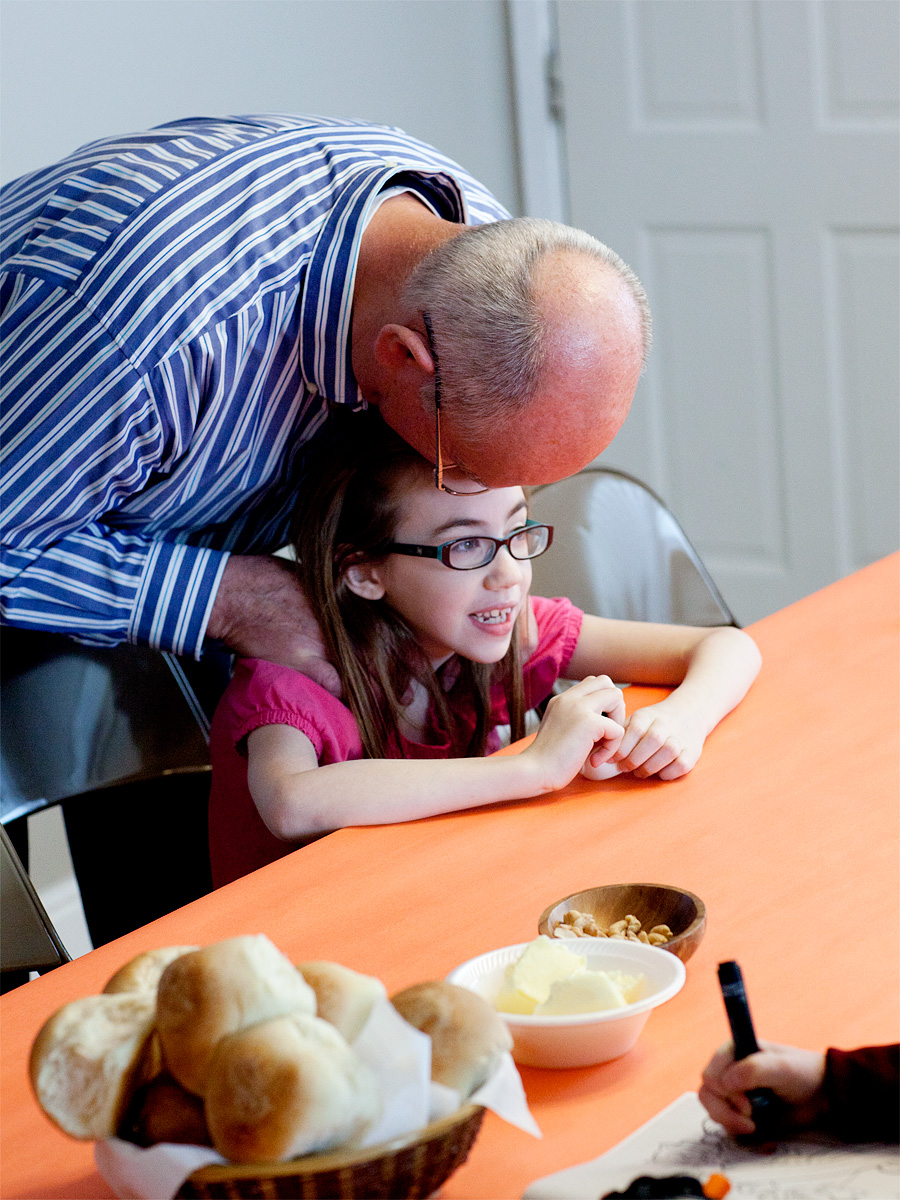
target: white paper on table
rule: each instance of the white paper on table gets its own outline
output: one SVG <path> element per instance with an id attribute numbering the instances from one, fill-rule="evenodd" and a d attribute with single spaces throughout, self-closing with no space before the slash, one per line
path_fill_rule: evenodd
<path id="1" fill-rule="evenodd" d="M 732 1185 L 727 1200 L 896 1200 L 900 1193 L 900 1150 L 883 1144 L 851 1146 L 817 1135 L 800 1135 L 781 1142 L 773 1154 L 736 1143 L 706 1112 L 695 1093 L 689 1091 L 609 1151 L 589 1161 L 535 1181 L 523 1192 L 523 1200 L 596 1200 L 611 1191 L 624 1190 L 638 1176 L 692 1175 L 704 1183 L 713 1172 L 725 1175 Z"/>
<path id="2" fill-rule="evenodd" d="M 386 998 L 375 1005 L 366 1025 L 353 1043 L 354 1050 L 373 1072 L 382 1098 L 382 1113 L 360 1145 L 373 1145 L 422 1128 L 432 1119 L 433 1088 L 431 1081 L 431 1039 L 404 1020 Z M 116 1139 L 95 1143 L 95 1162 L 102 1176 L 122 1200 L 172 1200 L 185 1179 L 199 1167 L 227 1161 L 211 1148 L 165 1143 L 144 1148 Z M 529 1111 L 518 1072 L 509 1054 L 495 1074 L 469 1101 L 487 1106 L 508 1122 L 541 1136 Z M 442 1088 L 454 1101 L 447 1114 L 459 1108 L 458 1093 Z M 447 1094 L 433 1101 L 436 1106 L 447 1105 Z"/>

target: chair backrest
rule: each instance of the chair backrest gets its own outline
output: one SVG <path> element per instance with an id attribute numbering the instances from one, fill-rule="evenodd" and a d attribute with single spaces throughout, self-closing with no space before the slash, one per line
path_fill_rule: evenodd
<path id="1" fill-rule="evenodd" d="M 37 971 L 44 972 L 71 960 L 32 884 L 5 830 L 0 824 L 0 957 L 0 973 Z"/>
<path id="2" fill-rule="evenodd" d="M 530 516 L 555 526 L 555 541 L 547 553 L 534 561 L 533 593 L 546 596 L 564 595 L 585 611 L 604 617 L 705 626 L 738 624 L 686 534 L 662 500 L 637 478 L 610 468 L 588 468 L 572 477 L 533 489 L 530 501 Z"/>
<path id="3" fill-rule="evenodd" d="M 104 649 L 81 645 L 64 636 L 7 627 L 3 629 L 0 686 L 3 713 L 0 818 L 4 823 L 57 801 L 128 781 L 152 778 L 174 771 L 194 770 L 208 766 L 208 721 L 178 659 L 129 644 Z"/>

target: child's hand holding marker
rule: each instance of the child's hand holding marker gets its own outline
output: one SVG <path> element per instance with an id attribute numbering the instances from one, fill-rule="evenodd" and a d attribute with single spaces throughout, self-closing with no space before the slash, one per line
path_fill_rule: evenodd
<path id="1" fill-rule="evenodd" d="M 732 1035 L 732 1053 L 736 1064 L 758 1053 L 759 1049 L 751 1016 L 741 969 L 736 962 L 731 960 L 718 964 L 718 978 Z M 785 1101 L 772 1088 L 765 1086 L 753 1086 L 745 1092 L 740 1115 L 748 1115 L 752 1129 L 745 1131 L 763 1138 L 774 1136 L 784 1128 L 785 1114 Z"/>
<path id="2" fill-rule="evenodd" d="M 703 1081 L 699 1096 L 709 1114 L 733 1136 L 752 1135 L 757 1131 L 749 1094 L 760 1088 L 769 1088 L 786 1103 L 782 1118 L 786 1126 L 798 1129 L 815 1127 L 824 1110 L 823 1085 L 825 1073 L 825 1054 L 814 1051 L 763 1041 L 757 1053 L 736 1061 L 732 1042 L 720 1047 L 703 1072 Z"/>
<path id="3" fill-rule="evenodd" d="M 895 1143 L 900 1139 L 900 1047 L 896 1043 L 847 1051 L 830 1049 L 825 1053 L 768 1042 L 757 1043 L 739 964 L 730 960 L 719 964 L 719 979 L 733 1040 L 718 1050 L 705 1068 L 699 1098 L 711 1116 L 735 1137 L 749 1136 L 771 1141 L 796 1130 L 819 1129 L 848 1142 L 880 1141 Z"/>

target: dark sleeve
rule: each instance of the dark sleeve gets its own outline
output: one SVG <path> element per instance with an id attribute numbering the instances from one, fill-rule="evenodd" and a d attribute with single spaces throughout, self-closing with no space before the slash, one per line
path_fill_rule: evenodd
<path id="1" fill-rule="evenodd" d="M 900 1044 L 866 1047 L 851 1051 L 828 1049 L 826 1058 L 825 1091 L 828 1107 L 824 1125 L 829 1132 L 847 1142 L 880 1141 L 894 1143 L 900 1142 Z"/>

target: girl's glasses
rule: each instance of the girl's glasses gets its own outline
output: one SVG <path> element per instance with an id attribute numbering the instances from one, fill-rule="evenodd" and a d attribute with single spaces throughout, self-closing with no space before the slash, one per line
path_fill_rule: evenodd
<path id="1" fill-rule="evenodd" d="M 507 538 L 499 539 L 484 536 L 461 538 L 436 546 L 394 543 L 385 545 L 385 552 L 418 557 L 437 559 L 446 566 L 456 570 L 468 570 L 480 568 L 490 563 L 502 547 L 506 547 L 513 558 L 520 560 L 532 559 L 544 553 L 553 541 L 553 526 L 528 521 L 524 527 L 513 532 Z"/>
<path id="2" fill-rule="evenodd" d="M 489 490 L 472 479 L 472 487 L 467 487 L 463 490 L 454 490 L 443 482 L 444 469 L 460 468 L 454 463 L 443 463 L 441 445 L 441 379 L 439 361 L 435 345 L 430 314 L 423 311 L 422 316 L 426 331 L 429 349 L 434 365 L 435 440 L 435 457 L 434 480 L 437 488 L 451 495 L 464 495 L 481 494 Z"/>

